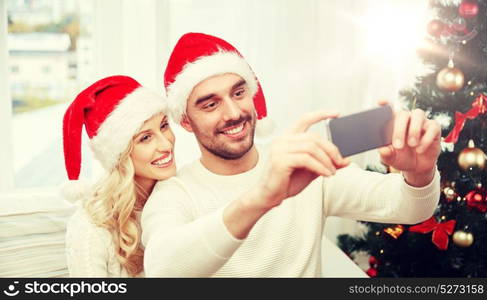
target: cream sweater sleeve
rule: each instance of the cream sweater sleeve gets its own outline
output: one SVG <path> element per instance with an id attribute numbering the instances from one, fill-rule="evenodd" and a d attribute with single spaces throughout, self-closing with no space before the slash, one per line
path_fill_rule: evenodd
<path id="1" fill-rule="evenodd" d="M 141 220 L 142 228 L 142 242 L 145 247 L 144 260 L 144 268 L 146 277 L 209 277 L 221 268 L 239 247 L 243 241 L 235 239 L 227 229 L 223 221 L 223 207 L 204 216 L 194 219 L 192 212 L 187 203 L 192 202 L 191 193 L 185 189 L 184 185 L 178 178 L 174 177 L 157 184 L 144 207 Z"/>
<path id="2" fill-rule="evenodd" d="M 326 216 L 336 216 L 358 220 L 375 222 L 388 223 L 414 224 L 422 222 L 432 216 L 440 198 L 440 176 L 437 170 L 431 183 L 424 187 L 418 188 L 408 185 L 401 174 L 383 174 L 363 170 L 353 163 L 352 165 L 338 171 L 335 176 L 323 180 L 324 198 L 324 212 Z"/>
<path id="3" fill-rule="evenodd" d="M 67 263 L 70 277 L 108 277 L 109 248 L 111 245 L 108 231 L 95 225 L 90 221 L 83 208 L 79 208 L 71 218 L 67 224 L 66 239 L 66 247 Z"/>

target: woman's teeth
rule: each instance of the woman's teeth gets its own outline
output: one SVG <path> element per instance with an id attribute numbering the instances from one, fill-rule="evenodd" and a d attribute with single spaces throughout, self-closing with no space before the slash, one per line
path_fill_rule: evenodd
<path id="1" fill-rule="evenodd" d="M 225 134 L 234 134 L 238 133 L 242 131 L 244 127 L 244 124 L 243 124 L 238 127 L 234 128 L 230 130 L 224 131 Z"/>
<path id="2" fill-rule="evenodd" d="M 170 154 L 165 158 L 161 159 L 152 163 L 154 165 L 159 165 L 157 166 L 163 165 L 171 161 L 172 159 L 172 154 Z"/>

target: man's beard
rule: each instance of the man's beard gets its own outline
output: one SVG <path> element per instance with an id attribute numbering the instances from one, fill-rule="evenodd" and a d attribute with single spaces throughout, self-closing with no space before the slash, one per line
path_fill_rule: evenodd
<path id="1" fill-rule="evenodd" d="M 253 116 L 249 114 L 242 116 L 237 120 L 227 122 L 227 123 L 220 128 L 225 128 L 247 122 L 250 128 L 250 135 L 245 137 L 245 139 L 251 138 L 249 143 L 244 149 L 235 150 L 230 147 L 224 142 L 218 140 L 217 136 L 221 134 L 220 130 L 215 130 L 211 136 L 205 133 L 201 130 L 191 121 L 193 130 L 197 139 L 202 146 L 209 152 L 216 156 L 226 160 L 234 160 L 239 159 L 245 155 L 252 147 L 254 144 L 254 138 L 256 123 L 256 117 L 255 112 Z"/>

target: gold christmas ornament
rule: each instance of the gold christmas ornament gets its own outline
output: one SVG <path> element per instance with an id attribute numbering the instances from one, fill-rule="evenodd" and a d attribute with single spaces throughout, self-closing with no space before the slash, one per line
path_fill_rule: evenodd
<path id="1" fill-rule="evenodd" d="M 472 245 L 474 241 L 474 237 L 472 233 L 466 232 L 461 230 L 457 230 L 453 235 L 453 241 L 455 244 L 456 245 L 460 247 L 468 247 Z"/>
<path id="2" fill-rule="evenodd" d="M 460 69 L 453 67 L 454 68 L 446 67 L 439 72 L 437 76 L 437 86 L 444 91 L 455 92 L 459 90 L 463 87 L 465 78 L 463 73 Z"/>
<path id="3" fill-rule="evenodd" d="M 447 67 L 442 69 L 437 76 L 437 86 L 444 91 L 455 92 L 459 90 L 464 86 L 465 78 L 463 72 L 459 69 L 454 67 L 453 61 L 450 59 Z"/>
<path id="4" fill-rule="evenodd" d="M 473 140 L 469 140 L 468 147 L 461 151 L 458 157 L 458 163 L 460 167 L 464 170 L 468 170 L 471 168 L 477 168 L 482 169 L 485 167 L 486 157 L 485 153 L 480 149 L 475 147 Z"/>

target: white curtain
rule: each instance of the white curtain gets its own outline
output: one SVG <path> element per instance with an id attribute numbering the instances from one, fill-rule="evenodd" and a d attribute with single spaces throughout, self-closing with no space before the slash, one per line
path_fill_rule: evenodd
<path id="1" fill-rule="evenodd" d="M 12 116 L 12 111 L 10 98 L 7 62 L 8 53 L 7 42 L 7 22 L 3 21 L 7 19 L 6 8 L 6 3 L 4 0 L 0 0 L 0 67 L 0 119 L 0 138 L 2 141 L 2 147 L 0 147 L 0 166 L 2 166 L 2 171 L 0 171 L 0 192 L 8 191 L 12 189 L 14 185 L 13 178 L 13 162 L 12 158 L 13 154 L 12 147 L 7 147 L 12 144 L 12 128 L 11 124 Z"/>

